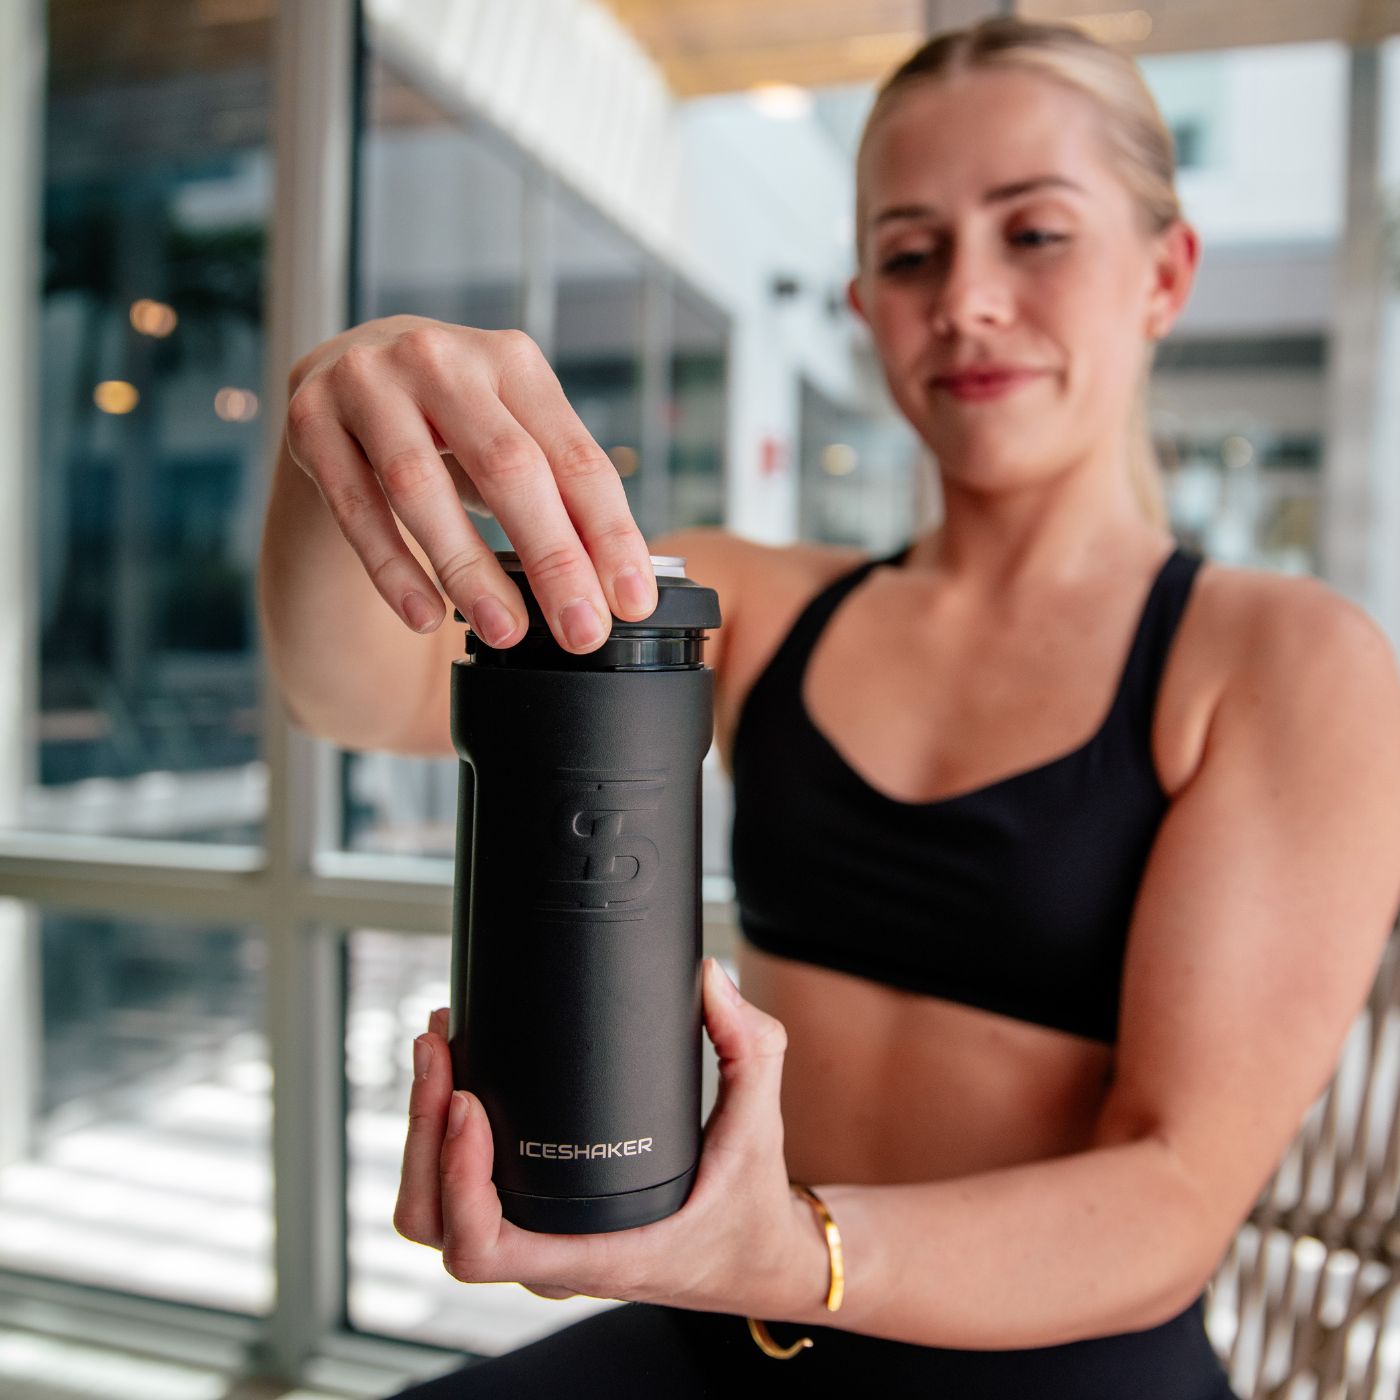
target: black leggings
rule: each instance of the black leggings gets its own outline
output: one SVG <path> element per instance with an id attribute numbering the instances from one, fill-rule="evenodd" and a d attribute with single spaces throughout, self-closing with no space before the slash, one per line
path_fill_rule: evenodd
<path id="1" fill-rule="evenodd" d="M 762 1385 L 764 1397 L 851 1397 L 869 1389 L 886 1396 L 928 1396 L 938 1400 L 1238 1400 L 1204 1330 L 1204 1294 L 1177 1317 L 1150 1329 L 1035 1348 L 995 1351 L 928 1347 L 825 1327 L 773 1322 L 768 1331 L 781 1346 L 809 1334 L 815 1343 L 787 1361 L 769 1357 L 756 1347 L 743 1316 L 686 1310 L 635 1301 L 599 1311 L 506 1354 L 479 1360 L 398 1393 L 394 1400 L 535 1400 L 619 1400 L 623 1397 L 664 1400 L 735 1399 L 735 1387 L 747 1381 Z"/>

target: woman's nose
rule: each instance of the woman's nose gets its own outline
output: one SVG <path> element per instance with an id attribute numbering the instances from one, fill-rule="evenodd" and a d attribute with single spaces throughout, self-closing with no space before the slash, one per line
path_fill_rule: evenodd
<path id="1" fill-rule="evenodd" d="M 936 280 L 930 308 L 935 329 L 945 333 L 955 330 L 967 333 L 981 327 L 1005 323 L 1010 313 L 1011 292 L 1004 269 L 988 256 L 965 247 L 948 252 L 941 277 Z"/>

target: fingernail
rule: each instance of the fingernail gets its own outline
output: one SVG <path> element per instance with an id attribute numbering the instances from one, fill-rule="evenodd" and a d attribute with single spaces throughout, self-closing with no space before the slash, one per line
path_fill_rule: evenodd
<path id="1" fill-rule="evenodd" d="M 603 634 L 599 618 L 593 605 L 587 598 L 579 598 L 568 604 L 560 613 L 562 628 L 570 647 L 586 648 L 599 640 Z"/>
<path id="2" fill-rule="evenodd" d="M 436 611 L 426 597 L 419 592 L 411 591 L 404 596 L 402 604 L 403 612 L 410 626 L 419 633 L 429 630 L 436 622 Z"/>
<path id="3" fill-rule="evenodd" d="M 629 565 L 621 570 L 615 577 L 614 584 L 620 603 L 628 612 L 640 612 L 654 610 L 654 603 L 651 589 L 645 580 L 641 571 L 636 565 Z"/>
<path id="4" fill-rule="evenodd" d="M 420 1036 L 414 1042 L 414 1063 L 415 1077 L 421 1079 L 426 1077 L 432 1060 L 432 1047 L 426 1036 Z"/>
<path id="5" fill-rule="evenodd" d="M 466 1120 L 468 1109 L 468 1097 L 465 1091 L 453 1091 L 446 1134 L 448 1138 L 455 1137 L 461 1130 Z"/>
<path id="6" fill-rule="evenodd" d="M 492 647 L 499 647 L 514 632 L 516 624 L 508 609 L 495 596 L 485 595 L 472 605 L 473 629 Z"/>

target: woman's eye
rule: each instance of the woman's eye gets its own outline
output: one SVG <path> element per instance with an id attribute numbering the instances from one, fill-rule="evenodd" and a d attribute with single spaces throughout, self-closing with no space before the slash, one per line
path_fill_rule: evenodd
<path id="1" fill-rule="evenodd" d="M 1029 246 L 1044 246 L 1050 243 L 1063 241 L 1066 235 L 1042 229 L 1031 228 L 1020 231 L 1015 237 L 1019 239 L 1028 235 L 1041 241 Z"/>
<path id="2" fill-rule="evenodd" d="M 882 272 L 899 272 L 925 256 L 923 253 L 911 252 L 904 252 L 893 256 L 882 264 Z"/>
<path id="3" fill-rule="evenodd" d="M 1067 240 L 1068 235 L 1038 228 L 1022 229 L 1012 237 L 1012 241 L 1023 247 L 1039 248 Z M 881 272 L 896 274 L 916 266 L 930 255 L 927 250 L 901 252 L 892 256 L 881 264 Z"/>

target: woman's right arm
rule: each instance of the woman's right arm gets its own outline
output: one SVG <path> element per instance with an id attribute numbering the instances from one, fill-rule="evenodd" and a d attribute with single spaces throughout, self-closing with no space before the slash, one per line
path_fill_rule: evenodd
<path id="1" fill-rule="evenodd" d="M 499 645 L 512 645 L 524 635 L 526 615 L 521 595 L 470 522 L 468 510 L 496 516 L 507 534 L 560 645 L 581 655 L 600 645 L 614 615 L 633 622 L 649 616 L 657 601 L 649 553 L 675 553 L 683 535 L 717 539 L 721 531 L 680 532 L 649 546 L 633 520 L 617 469 L 579 421 L 539 348 L 520 331 L 491 332 L 403 315 L 359 325 L 311 350 L 291 371 L 286 428 L 271 487 L 258 570 L 258 614 L 270 672 L 293 722 L 344 747 L 449 755 L 446 666 L 463 651 L 463 631 L 446 610 L 454 606 L 485 629 L 484 601 L 499 602 L 513 626 Z M 574 599 L 600 623 L 596 639 L 571 638 L 561 614 Z M 616 575 L 629 563 L 639 566 L 643 587 L 639 602 L 621 596 Z M 412 592 L 426 600 L 430 615 L 423 633 L 410 626 L 404 600 Z"/>

